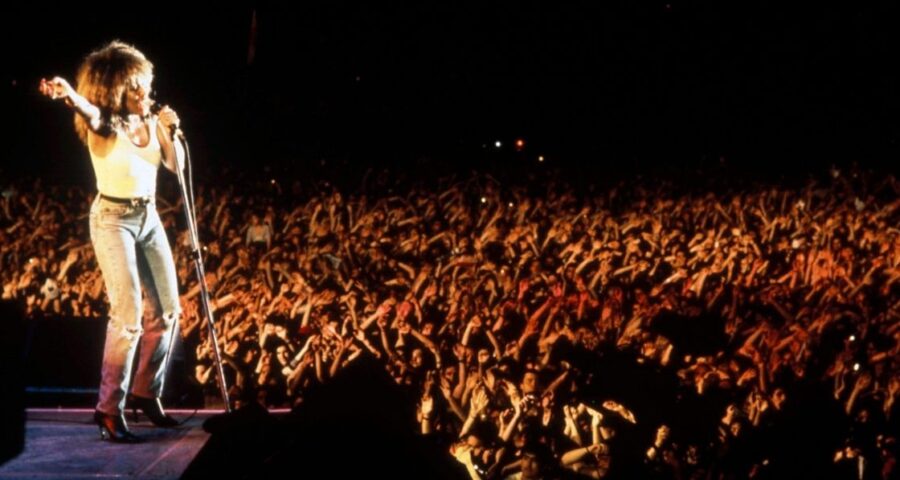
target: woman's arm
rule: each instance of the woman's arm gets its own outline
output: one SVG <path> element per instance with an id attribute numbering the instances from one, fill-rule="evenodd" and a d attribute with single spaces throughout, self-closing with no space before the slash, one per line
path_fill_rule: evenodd
<path id="1" fill-rule="evenodd" d="M 63 99 L 67 105 L 71 107 L 80 115 L 84 118 L 89 128 L 93 131 L 99 133 L 104 127 L 100 109 L 85 98 L 76 92 L 74 88 L 64 79 L 60 77 L 55 77 L 50 80 L 42 79 L 39 88 L 42 94 L 54 100 Z"/>

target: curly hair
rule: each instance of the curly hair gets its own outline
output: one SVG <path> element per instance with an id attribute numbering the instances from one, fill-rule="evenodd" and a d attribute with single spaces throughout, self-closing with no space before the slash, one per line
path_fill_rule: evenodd
<path id="1" fill-rule="evenodd" d="M 88 54 L 78 69 L 76 91 L 94 105 L 98 107 L 106 123 L 114 122 L 122 116 L 125 109 L 125 96 L 129 88 L 134 88 L 139 77 L 153 77 L 153 64 L 135 47 L 117 40 L 113 40 L 103 47 Z M 81 115 L 76 114 L 74 120 L 76 132 L 83 143 L 88 144 L 87 136 L 90 127 Z"/>

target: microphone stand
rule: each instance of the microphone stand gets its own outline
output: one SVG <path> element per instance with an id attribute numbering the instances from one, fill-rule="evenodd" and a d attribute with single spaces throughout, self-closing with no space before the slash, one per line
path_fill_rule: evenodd
<path id="1" fill-rule="evenodd" d="M 217 340 L 217 336 L 212 311 L 210 305 L 210 297 L 203 264 L 195 214 L 192 178 L 192 171 L 188 143 L 180 130 L 174 128 L 172 134 L 173 141 L 180 141 L 185 150 L 185 168 L 189 171 L 186 179 L 183 169 L 178 166 L 176 161 L 176 174 L 182 196 L 182 200 L 190 241 L 190 256 L 193 261 L 200 288 L 201 307 L 207 321 L 207 325 L 218 376 L 218 383 L 224 403 L 225 413 L 231 413 L 231 407 L 223 367 L 220 349 Z M 170 341 L 170 347 L 167 353 L 170 352 L 175 335 L 174 331 Z"/>

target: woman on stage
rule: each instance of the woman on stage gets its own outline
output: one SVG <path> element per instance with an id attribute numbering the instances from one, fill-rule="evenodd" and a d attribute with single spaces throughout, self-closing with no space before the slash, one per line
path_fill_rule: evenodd
<path id="1" fill-rule="evenodd" d="M 181 311 L 172 251 L 155 206 L 157 170 L 162 165 L 174 172 L 183 166 L 184 151 L 172 137 L 180 122 L 177 114 L 167 106 L 156 111 L 151 97 L 154 65 L 132 45 L 114 41 L 87 55 L 79 69 L 76 89 L 61 77 L 40 80 L 40 92 L 52 99 L 61 100 L 75 111 L 75 130 L 89 151 L 99 191 L 90 210 L 90 233 L 95 254 L 103 276 L 110 305 L 99 396 L 94 417 L 104 440 L 129 443 L 141 441 L 128 428 L 123 414 L 134 360 L 137 364 L 130 389 L 132 406 L 142 410 L 156 426 L 174 427 L 179 423 L 164 413 L 160 400 L 168 355 Z M 143 313 L 142 284 L 149 301 L 150 316 Z M 138 359 L 134 358 L 140 344 Z"/>

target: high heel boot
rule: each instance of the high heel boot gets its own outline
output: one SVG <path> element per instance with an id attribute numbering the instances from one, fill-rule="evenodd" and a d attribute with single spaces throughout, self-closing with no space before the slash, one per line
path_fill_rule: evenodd
<path id="1" fill-rule="evenodd" d="M 147 398 L 133 395 L 129 398 L 135 420 L 138 418 L 138 409 L 142 411 L 150 420 L 153 424 L 159 427 L 165 427 L 169 428 L 179 426 L 179 422 L 164 412 L 159 398 Z"/>
<path id="2" fill-rule="evenodd" d="M 94 422 L 98 425 L 101 439 L 118 443 L 139 443 L 144 440 L 133 434 L 128 428 L 122 415 L 110 415 L 97 410 L 94 414 Z"/>

